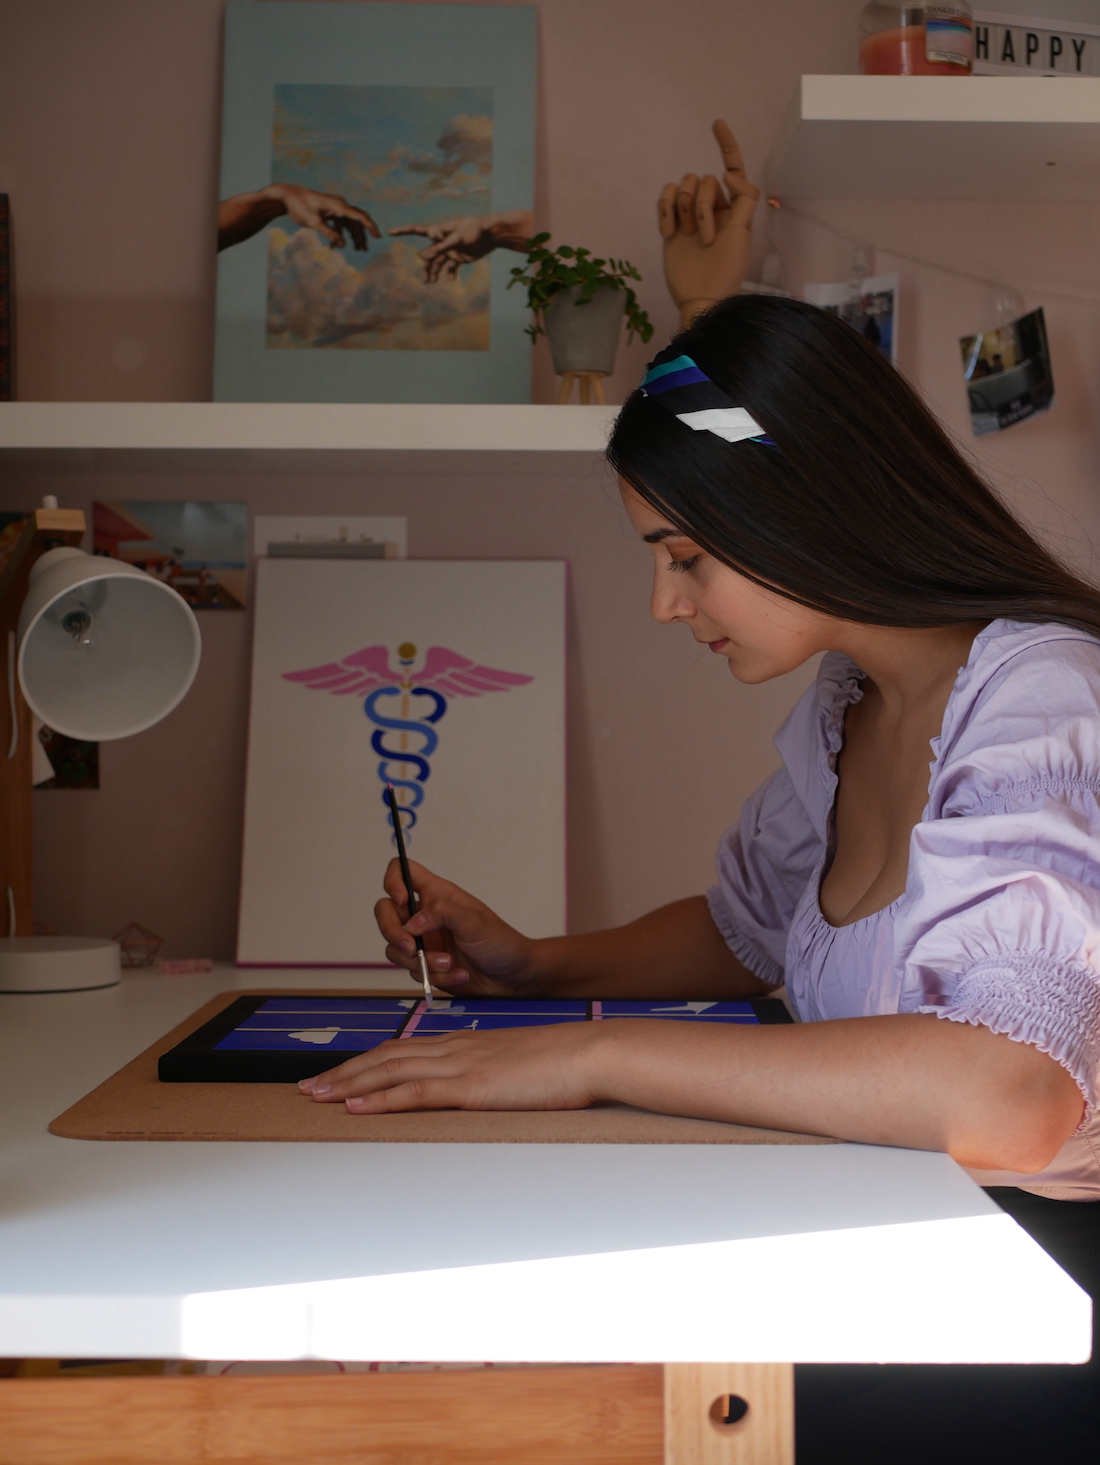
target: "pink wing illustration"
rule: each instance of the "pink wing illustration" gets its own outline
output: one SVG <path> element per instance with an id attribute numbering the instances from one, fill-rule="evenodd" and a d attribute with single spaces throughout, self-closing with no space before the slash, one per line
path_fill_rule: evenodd
<path id="1" fill-rule="evenodd" d="M 494 669 L 478 664 L 450 649 L 435 646 L 428 649 L 423 669 L 410 678 L 411 684 L 437 690 L 448 695 L 479 696 L 487 692 L 502 691 L 529 683 L 533 680 L 532 676 Z"/>
<path id="2" fill-rule="evenodd" d="M 336 695 L 362 695 L 384 685 L 400 683 L 401 677 L 390 668 L 387 647 L 378 645 L 359 650 L 340 661 L 309 669 L 281 674 L 286 679 L 302 683 L 314 690 L 324 690 Z"/>

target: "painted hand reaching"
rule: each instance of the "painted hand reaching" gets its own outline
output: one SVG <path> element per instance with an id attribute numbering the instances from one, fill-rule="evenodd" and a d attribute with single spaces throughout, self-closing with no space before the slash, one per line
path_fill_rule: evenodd
<path id="1" fill-rule="evenodd" d="M 218 251 L 247 240 L 276 218 L 286 215 L 300 227 L 313 229 L 327 239 L 332 248 L 342 248 L 346 245 L 345 231 L 357 251 L 368 250 L 367 233 L 381 239 L 379 227 L 368 213 L 350 204 L 340 195 L 321 192 L 294 184 L 273 184 L 254 193 L 239 194 L 220 203 L 218 214 Z"/>
<path id="2" fill-rule="evenodd" d="M 421 254 L 426 283 L 434 283 L 441 279 L 455 279 L 460 267 L 483 257 L 494 249 L 502 247 L 522 251 L 527 240 L 534 232 L 533 214 L 529 211 L 517 211 L 509 213 L 465 217 L 436 224 L 413 224 L 395 227 L 388 232 L 393 236 L 416 235 L 425 237 L 433 242 Z"/>

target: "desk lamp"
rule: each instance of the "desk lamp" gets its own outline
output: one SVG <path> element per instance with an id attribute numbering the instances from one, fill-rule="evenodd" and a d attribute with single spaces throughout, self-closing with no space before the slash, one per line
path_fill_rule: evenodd
<path id="1" fill-rule="evenodd" d="M 86 528 L 82 512 L 61 509 L 50 495 L 28 520 L 0 580 L 0 653 L 6 652 L 6 693 L 0 718 L 0 922 L 0 992 L 72 991 L 113 985 L 120 980 L 120 954 L 117 942 L 85 937 L 37 937 L 32 934 L 32 713 L 55 731 L 81 740 L 104 741 L 130 736 L 157 723 L 181 701 L 195 677 L 200 657 L 200 634 L 193 611 L 174 589 L 124 561 L 85 554 L 77 547 Z"/>

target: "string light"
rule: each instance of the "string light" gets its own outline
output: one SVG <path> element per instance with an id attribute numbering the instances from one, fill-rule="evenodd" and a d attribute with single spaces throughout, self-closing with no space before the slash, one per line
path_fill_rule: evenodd
<path id="1" fill-rule="evenodd" d="M 929 269 L 998 291 L 1042 296 L 1075 301 L 1100 306 L 1100 292 L 1085 292 L 1030 285 L 1018 286 L 999 279 L 960 269 L 926 257 L 909 253 L 890 245 L 881 244 L 849 232 L 821 218 L 774 197 L 767 199 L 769 208 L 781 211 L 806 223 L 813 225 L 851 245 L 875 251 L 923 268 Z"/>

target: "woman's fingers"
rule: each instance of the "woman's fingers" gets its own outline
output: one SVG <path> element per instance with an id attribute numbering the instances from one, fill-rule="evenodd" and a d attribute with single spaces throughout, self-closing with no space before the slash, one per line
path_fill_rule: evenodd
<path id="1" fill-rule="evenodd" d="M 695 210 L 695 201 L 698 184 L 698 176 L 690 172 L 682 179 L 677 196 L 677 220 L 680 232 L 686 235 L 694 235 L 696 231 Z"/>
<path id="2" fill-rule="evenodd" d="M 462 1081 L 442 1080 L 418 1080 L 406 1082 L 366 1095 L 348 1097 L 343 1103 L 350 1113 L 370 1114 L 439 1109 L 458 1109 L 472 1107 L 467 1101 L 469 1085 Z"/>
<path id="3" fill-rule="evenodd" d="M 658 201 L 658 217 L 660 234 L 664 239 L 672 238 L 675 234 L 677 225 L 676 204 L 679 190 L 677 184 L 669 182 L 665 185 Z"/>
<path id="4" fill-rule="evenodd" d="M 399 907 L 392 899 L 384 898 L 375 903 L 374 912 L 379 931 L 392 948 L 406 956 L 413 957 L 415 952 L 415 941 L 404 929 L 404 917 L 407 913 L 403 907 Z"/>

